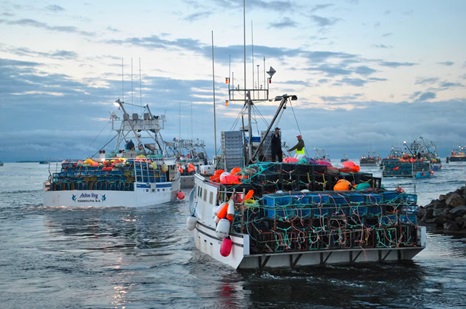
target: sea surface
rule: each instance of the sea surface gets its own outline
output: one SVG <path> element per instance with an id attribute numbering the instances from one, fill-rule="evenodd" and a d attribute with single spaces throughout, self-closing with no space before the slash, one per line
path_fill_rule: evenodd
<path id="1" fill-rule="evenodd" d="M 41 194 L 42 184 L 48 175 L 48 165 L 36 163 L 6 163 L 0 170 L 0 308 L 417 308 L 466 308 L 466 238 L 429 233 L 427 247 L 410 262 L 399 264 L 380 264 L 314 267 L 292 270 L 244 272 L 233 270 L 199 253 L 195 248 L 191 233 L 187 231 L 188 201 L 179 202 L 138 209 L 121 207 L 104 209 L 88 208 L 43 207 Z M 417 180 L 394 178 L 383 178 L 384 186 L 390 188 L 400 185 L 406 192 L 418 194 L 419 205 L 424 205 L 444 194 L 455 190 L 466 184 L 466 163 L 448 163 L 430 179 Z M 361 167 L 362 171 L 372 172 L 380 177 L 381 169 Z"/>

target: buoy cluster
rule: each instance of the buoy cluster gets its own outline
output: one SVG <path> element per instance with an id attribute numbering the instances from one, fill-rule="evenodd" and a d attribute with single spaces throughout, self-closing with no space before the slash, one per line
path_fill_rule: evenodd
<path id="1" fill-rule="evenodd" d="M 230 172 L 220 169 L 216 170 L 212 176 L 210 178 L 211 181 L 216 182 L 223 184 L 241 184 L 243 179 L 247 178 L 247 175 L 243 172 L 241 168 L 237 167 L 233 167 Z"/>
<path id="2" fill-rule="evenodd" d="M 235 201 L 239 203 L 243 202 L 246 203 L 251 202 L 254 194 L 254 190 L 250 189 L 247 193 L 243 198 L 241 194 L 232 195 L 229 200 L 220 204 L 220 205 L 213 208 L 213 219 L 216 224 L 216 234 L 217 238 L 221 240 L 220 250 L 220 254 L 224 257 L 228 256 L 232 253 L 233 242 L 230 236 L 231 225 L 233 222 L 235 214 Z M 192 214 L 187 219 L 186 223 L 187 229 L 191 231 L 195 228 L 197 221 L 196 215 Z"/>

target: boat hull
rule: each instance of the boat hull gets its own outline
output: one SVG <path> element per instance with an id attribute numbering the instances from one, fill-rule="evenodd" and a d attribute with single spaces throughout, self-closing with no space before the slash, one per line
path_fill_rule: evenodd
<path id="1" fill-rule="evenodd" d="M 215 236 L 215 230 L 202 225 L 202 223 L 198 223 L 193 233 L 196 246 L 198 250 L 214 259 L 235 269 L 256 269 L 279 268 L 294 268 L 310 266 L 321 265 L 386 262 L 396 262 L 412 260 L 419 252 L 425 249 L 427 236 L 425 227 L 419 227 L 418 232 L 420 240 L 417 247 L 370 248 L 365 248 L 331 249 L 308 251 L 275 253 L 267 254 L 249 254 L 249 235 L 245 234 L 237 235 L 230 235 L 233 243 L 233 247 L 229 256 L 225 257 L 220 254 L 220 249 L 222 240 Z"/>
<path id="2" fill-rule="evenodd" d="M 447 157 L 447 162 L 466 162 L 466 156 L 462 157 Z"/>
<path id="3" fill-rule="evenodd" d="M 179 190 L 170 182 L 165 183 L 155 183 L 151 184 L 143 183 L 135 183 L 135 191 L 99 190 L 63 190 L 55 191 L 47 190 L 47 183 L 43 194 L 43 205 L 46 206 L 56 207 L 60 206 L 71 207 L 89 206 L 94 207 L 142 207 L 161 204 L 176 200 L 176 194 Z"/>
<path id="4" fill-rule="evenodd" d="M 229 235 L 233 244 L 230 254 L 226 256 L 222 255 L 222 244 L 224 237 L 216 231 L 217 224 L 216 213 L 221 207 L 216 204 L 213 197 L 224 194 L 218 184 L 208 181 L 206 177 L 197 174 L 195 178 L 195 186 L 190 195 L 190 212 L 196 219 L 196 223 L 192 231 L 196 248 L 213 259 L 232 268 L 237 269 L 292 268 L 315 265 L 384 262 L 395 262 L 410 260 L 426 247 L 426 227 L 414 225 L 417 205 L 405 209 L 410 215 L 401 215 L 398 219 L 407 224 L 402 226 L 390 225 L 385 220 L 393 220 L 393 215 L 379 216 L 379 223 L 371 229 L 363 226 L 342 232 L 338 229 L 323 230 L 315 226 L 316 233 L 307 230 L 307 236 L 298 239 L 293 230 L 284 229 L 275 231 L 263 230 L 258 233 L 250 233 L 254 227 L 244 225 L 243 230 L 239 231 L 231 229 Z M 270 244 L 269 250 L 257 252 L 257 241 Z M 286 243 L 284 234 L 285 230 L 287 239 L 293 239 L 294 243 L 290 248 L 280 247 Z M 415 196 L 407 195 L 410 200 L 409 205 L 415 204 Z M 396 200 L 395 196 L 387 195 L 386 204 L 391 199 Z M 282 208 L 277 208 L 273 215 L 278 215 Z M 248 220 L 240 215 L 234 220 Z M 315 221 L 326 220 L 321 216 L 317 216 Z M 344 222 L 340 218 L 333 222 L 340 223 Z M 302 245 L 301 249 L 297 249 L 298 244 Z M 277 219 L 276 224 L 283 224 Z M 373 195 L 367 194 L 366 199 Z M 374 208 L 379 208 L 376 202 Z"/>
<path id="5" fill-rule="evenodd" d="M 429 178 L 433 175 L 433 172 L 415 172 L 414 174 L 414 178 L 418 179 L 422 179 Z"/>

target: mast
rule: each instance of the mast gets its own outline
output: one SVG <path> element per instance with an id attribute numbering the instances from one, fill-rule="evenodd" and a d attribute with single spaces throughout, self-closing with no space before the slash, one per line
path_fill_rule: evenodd
<path id="1" fill-rule="evenodd" d="M 214 119 L 214 157 L 218 156 L 217 155 L 217 149 L 216 124 L 216 108 L 215 85 L 215 80 L 214 61 L 214 41 L 213 30 L 211 35 L 212 37 L 212 71 L 213 95 L 213 99 Z"/>

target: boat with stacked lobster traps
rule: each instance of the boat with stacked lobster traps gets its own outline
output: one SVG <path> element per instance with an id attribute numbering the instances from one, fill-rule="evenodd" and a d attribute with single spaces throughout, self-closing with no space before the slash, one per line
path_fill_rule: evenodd
<path id="1" fill-rule="evenodd" d="M 108 152 L 104 149 L 99 149 L 98 153 L 83 160 L 65 160 L 55 165 L 49 165 L 49 178 L 44 182 L 43 197 L 43 206 L 58 206 L 75 207 L 82 206 L 105 207 L 140 207 L 156 205 L 173 201 L 185 197 L 180 188 L 180 175 L 175 157 L 168 154 L 160 132 L 163 127 L 164 116 L 153 116 L 148 105 L 140 106 L 142 114 L 134 113 L 130 116 L 126 111 L 124 102 L 119 100 L 115 102 L 123 113 L 122 117 L 112 113 L 110 118 L 113 130 L 118 133 L 110 141 L 116 140 L 114 148 Z"/>
<path id="2" fill-rule="evenodd" d="M 417 223 L 417 196 L 397 189 L 390 190 L 382 187 L 381 178 L 360 171 L 359 166 L 349 161 L 343 162 L 344 166 L 340 168 L 332 167 L 330 162 L 304 158 L 279 162 L 261 161 L 262 147 L 275 123 L 271 122 L 257 145 L 235 145 L 251 155 L 234 161 L 237 166 L 228 169 L 228 157 L 221 157 L 222 166 L 201 166 L 200 172 L 195 174 L 195 183 L 189 197 L 190 214 L 186 222 L 188 231 L 192 231 L 196 248 L 219 262 L 236 269 L 294 268 L 313 265 L 379 262 L 396 262 L 410 260 L 426 247 L 426 228 Z M 277 119 L 291 101 L 298 98 L 294 95 L 282 95 L 274 99 L 280 102 L 273 119 Z M 249 88 L 245 108 L 250 110 L 253 103 Z M 222 149 L 227 149 L 229 140 L 225 137 L 222 141 Z M 236 88 L 229 91 L 240 91 Z"/>
<path id="3" fill-rule="evenodd" d="M 439 171 L 441 167 L 441 162 L 437 155 L 429 149 L 424 139 L 421 138 L 423 144 L 416 140 L 408 145 L 406 141 L 403 143 L 406 150 L 400 154 L 400 155 L 389 160 L 384 160 L 382 175 L 384 177 L 410 177 L 418 179 L 429 178 L 434 175 L 434 165 L 436 171 Z"/>
<path id="4" fill-rule="evenodd" d="M 175 156 L 177 159 L 177 165 L 180 173 L 181 189 L 192 189 L 194 185 L 194 175 L 201 165 L 208 165 L 208 155 L 206 150 L 204 141 L 199 139 L 194 140 L 192 139 L 180 139 L 174 138 L 173 141 L 166 142 L 167 146 Z"/>
<path id="5" fill-rule="evenodd" d="M 226 173 L 219 169 L 211 176 L 196 174 L 195 185 L 190 197 L 190 215 L 187 220 L 188 229 L 193 231 L 196 247 L 216 260 L 236 269 L 293 268 L 302 266 L 343 263 L 387 262 L 409 260 L 426 247 L 426 229 L 417 223 L 417 195 L 403 192 L 399 189 L 389 190 L 382 187 L 381 180 L 369 173 L 355 172 L 346 173 L 318 164 L 264 162 L 254 164 Z"/>
<path id="6" fill-rule="evenodd" d="M 450 155 L 446 157 L 446 161 L 447 163 L 452 162 L 466 162 L 466 146 L 461 146 L 461 145 L 456 148 L 453 148 L 450 153 Z"/>

